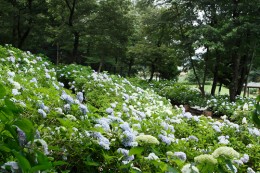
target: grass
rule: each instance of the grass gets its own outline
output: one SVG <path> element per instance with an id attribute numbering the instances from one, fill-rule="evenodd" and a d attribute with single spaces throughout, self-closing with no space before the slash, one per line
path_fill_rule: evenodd
<path id="1" fill-rule="evenodd" d="M 222 85 L 221 91 L 222 92 L 218 93 L 219 90 L 219 86 L 217 86 L 215 94 L 218 95 L 218 94 L 221 95 L 229 95 L 229 89 L 223 86 Z M 209 85 L 205 85 L 205 91 L 206 93 L 210 93 L 211 91 L 211 87 L 213 86 Z M 258 94 L 257 91 L 255 92 L 250 92 L 249 97 L 255 98 L 257 95 Z M 198 88 L 198 85 L 187 85 L 193 88 Z M 240 96 L 243 96 L 244 94 L 244 92 L 242 92 Z M 247 93 L 246 96 L 247 98 Z"/>

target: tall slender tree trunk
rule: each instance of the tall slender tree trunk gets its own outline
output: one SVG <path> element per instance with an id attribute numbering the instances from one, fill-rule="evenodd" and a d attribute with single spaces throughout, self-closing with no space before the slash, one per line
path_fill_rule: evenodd
<path id="1" fill-rule="evenodd" d="M 151 66 L 150 75 L 149 82 L 151 82 L 153 78 L 155 70 L 155 65 L 153 63 Z"/>
<path id="2" fill-rule="evenodd" d="M 78 55 L 78 51 L 79 43 L 80 36 L 79 32 L 74 31 L 76 32 L 73 33 L 74 37 L 74 41 L 72 54 L 73 58 L 73 60 L 75 63 L 79 63 Z"/>
<path id="3" fill-rule="evenodd" d="M 191 50 L 189 50 L 189 57 L 191 64 L 193 72 L 197 81 L 198 87 L 199 85 L 199 90 L 201 91 L 202 97 L 205 97 L 205 92 L 203 82 L 202 84 L 197 73 L 196 68 L 195 70 L 195 65 L 192 58 Z"/>
<path id="4" fill-rule="evenodd" d="M 134 63 L 134 61 L 135 60 L 131 59 L 128 65 L 128 73 L 127 74 L 129 78 L 131 75 L 132 67 Z"/>
<path id="5" fill-rule="evenodd" d="M 103 57 L 100 61 L 98 71 L 98 73 L 100 73 L 103 66 L 104 61 Z"/>
<path id="6" fill-rule="evenodd" d="M 28 0 L 29 17 L 28 21 L 28 25 L 27 29 L 23 32 L 22 28 L 21 27 L 21 23 L 20 18 L 21 20 L 20 10 L 19 12 L 17 21 L 17 25 L 18 41 L 17 46 L 18 48 L 22 48 L 24 44 L 24 43 L 28 36 L 32 28 L 32 25 L 33 19 L 31 15 L 32 15 L 32 1 L 34 0 Z"/>
<path id="7" fill-rule="evenodd" d="M 113 68 L 114 74 L 118 73 L 117 72 L 118 61 L 118 57 L 116 55 L 115 58 L 115 64 Z"/>
<path id="8" fill-rule="evenodd" d="M 232 74 L 231 83 L 229 89 L 230 97 L 230 101 L 233 102 L 235 101 L 236 96 L 238 89 L 239 72 L 241 56 L 238 52 L 239 46 L 240 48 L 240 44 L 239 40 L 235 40 L 234 42 L 234 46 L 236 46 L 237 50 L 233 50 L 233 52 L 231 55 L 232 70 Z M 239 23 L 238 16 L 239 18 L 239 12 L 238 8 L 239 0 L 233 0 L 233 7 L 232 18 L 234 26 L 237 26 Z"/>
<path id="9" fill-rule="evenodd" d="M 28 28 L 22 36 L 22 37 L 19 38 L 18 44 L 18 48 L 22 48 L 26 39 L 28 36 L 31 30 L 31 28 Z"/>
<path id="10" fill-rule="evenodd" d="M 232 102 L 234 102 L 237 94 L 238 88 L 239 71 L 239 67 L 241 56 L 236 53 L 232 55 L 232 77 L 230 87 L 229 86 L 230 100 Z"/>
<path id="11" fill-rule="evenodd" d="M 249 55 L 245 55 L 241 60 L 241 64 L 240 62 L 241 66 L 239 72 L 238 88 L 237 91 L 236 95 L 240 95 L 242 91 L 244 83 L 246 83 L 246 77 L 249 70 L 248 64 L 250 63 L 248 62 L 250 57 L 247 56 Z"/>
<path id="12" fill-rule="evenodd" d="M 219 66 L 221 59 L 219 56 L 218 52 L 216 52 L 216 57 L 214 69 L 213 76 L 213 81 L 211 91 L 211 95 L 214 96 L 215 96 L 216 87 L 217 87 L 218 80 Z"/>
<path id="13" fill-rule="evenodd" d="M 56 46 L 57 50 L 56 51 L 56 65 L 60 64 L 59 63 L 59 57 L 60 59 L 59 54 L 59 43 L 57 43 Z"/>

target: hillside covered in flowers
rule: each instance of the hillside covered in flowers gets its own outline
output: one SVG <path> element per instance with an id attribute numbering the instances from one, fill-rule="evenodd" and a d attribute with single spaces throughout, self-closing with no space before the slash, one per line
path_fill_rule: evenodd
<path id="1" fill-rule="evenodd" d="M 126 79 L 122 77 L 105 73 L 97 73 L 88 67 L 77 65 L 54 66 L 46 57 L 33 55 L 29 52 L 23 52 L 15 48 L 7 46 L 0 48 L 0 151 L 0 172 L 34 172 L 41 171 L 46 173 L 61 172 L 165 172 L 180 172 L 184 173 L 195 172 L 245 172 L 252 173 L 260 171 L 260 131 L 244 118 L 243 122 L 235 123 L 225 118 L 218 120 L 203 116 L 192 116 L 189 112 L 185 112 L 182 107 L 176 107 L 171 105 L 170 101 L 156 93 L 151 89 L 143 89 Z M 250 111 L 244 110 L 244 115 L 250 117 Z"/>

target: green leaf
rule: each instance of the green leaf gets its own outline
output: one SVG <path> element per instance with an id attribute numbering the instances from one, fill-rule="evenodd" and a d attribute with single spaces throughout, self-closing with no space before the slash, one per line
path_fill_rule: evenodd
<path id="1" fill-rule="evenodd" d="M 90 161 L 86 161 L 85 164 L 89 166 L 96 166 L 96 167 L 100 165 L 98 162 Z"/>
<path id="2" fill-rule="evenodd" d="M 255 107 L 257 108 L 252 112 L 252 119 L 256 126 L 258 126 L 260 129 L 260 117 L 259 119 L 260 111 L 260 106 L 258 102 Z"/>
<path id="3" fill-rule="evenodd" d="M 168 165 L 168 169 L 167 172 L 176 173 L 178 173 L 178 171 L 174 168 Z"/>
<path id="4" fill-rule="evenodd" d="M 135 167 L 130 169 L 130 173 L 143 173 L 137 169 L 140 169 Z M 136 169 L 135 170 L 135 168 L 136 168 Z"/>
<path id="5" fill-rule="evenodd" d="M 5 144 L 0 144 L 0 151 L 9 152 L 11 152 L 11 149 L 4 145 Z"/>
<path id="6" fill-rule="evenodd" d="M 47 170 L 52 168 L 52 164 L 50 162 L 48 163 L 47 163 L 35 166 L 30 169 L 30 172 L 32 173 L 36 172 L 40 170 Z"/>
<path id="7" fill-rule="evenodd" d="M 1 136 L 5 137 L 14 138 L 14 137 L 10 131 L 6 130 L 4 130 L 1 134 Z"/>
<path id="8" fill-rule="evenodd" d="M 133 147 L 135 148 L 131 148 L 129 152 L 129 155 L 141 155 L 141 154 L 144 150 L 144 148 L 142 147 Z"/>
<path id="9" fill-rule="evenodd" d="M 34 137 L 35 133 L 35 130 L 31 121 L 27 119 L 22 119 L 15 121 L 14 124 L 15 125 L 21 129 L 26 135 L 26 137 L 28 141 L 32 141 Z"/>
<path id="10" fill-rule="evenodd" d="M 41 170 L 47 170 L 52 168 L 52 163 L 50 162 L 48 157 L 41 152 L 37 151 L 36 154 L 37 152 L 37 159 L 38 165 L 35 166 L 30 169 L 30 172 L 34 173 L 35 172 Z"/>
<path id="11" fill-rule="evenodd" d="M 2 107 L 0 111 L 0 120 L 4 123 L 6 123 L 13 120 L 13 115 L 12 111 L 6 108 L 7 107 Z"/>
<path id="12" fill-rule="evenodd" d="M 48 157 L 41 152 L 37 151 L 36 154 L 37 152 L 37 160 L 39 164 L 48 163 L 49 161 Z"/>
<path id="13" fill-rule="evenodd" d="M 231 161 L 232 160 L 227 160 L 225 161 L 227 165 L 233 173 L 235 173 L 235 171 L 233 167 L 233 165 Z"/>
<path id="14" fill-rule="evenodd" d="M 31 166 L 28 160 L 23 156 L 19 153 L 15 151 L 13 151 L 14 154 L 18 162 L 19 167 L 21 168 L 24 173 L 28 173 L 31 168 Z"/>
<path id="15" fill-rule="evenodd" d="M 55 161 L 54 163 L 53 161 L 53 166 L 57 166 L 66 165 L 69 163 L 62 161 Z"/>
<path id="16" fill-rule="evenodd" d="M 6 91 L 3 85 L 1 83 L 0 86 L 0 99 L 3 99 L 6 94 Z"/>
<path id="17" fill-rule="evenodd" d="M 19 111 L 19 110 L 15 104 L 9 99 L 5 99 L 5 104 L 8 110 L 12 111 L 14 113 L 18 113 Z"/>

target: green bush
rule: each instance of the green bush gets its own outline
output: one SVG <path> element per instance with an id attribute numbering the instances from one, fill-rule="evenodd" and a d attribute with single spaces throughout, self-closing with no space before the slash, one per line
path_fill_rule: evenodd
<path id="1" fill-rule="evenodd" d="M 0 172 L 13 171 L 9 168 L 3 168 L 4 164 L 17 162 L 23 172 L 31 172 L 35 169 L 46 170 L 45 172 L 157 172 L 180 172 L 186 170 L 192 165 L 195 170 L 199 169 L 202 172 L 231 172 L 234 165 L 241 172 L 246 172 L 249 166 L 257 172 L 260 166 L 259 157 L 260 150 L 259 143 L 259 130 L 251 124 L 233 123 L 228 120 L 221 121 L 201 116 L 193 116 L 188 113 L 183 113 L 179 108 L 173 109 L 172 105 L 166 98 L 159 95 L 151 89 L 143 89 L 122 77 L 105 73 L 97 73 L 86 67 L 75 65 L 63 66 L 57 69 L 45 59 L 14 48 L 0 46 L 0 60 L 4 63 L 0 63 L 0 79 L 3 83 L 5 90 L 0 89 L 0 98 L 6 97 L 0 101 L 1 112 L 0 133 L 0 166 L 4 169 Z M 23 130 L 31 145 L 21 147 L 17 137 L 16 125 Z M 19 116 L 2 116 L 2 113 L 15 107 L 20 108 Z M 195 100 L 199 95 L 194 98 L 184 95 L 186 90 L 177 88 L 183 93 L 183 98 L 179 97 L 178 99 Z M 205 158 L 211 158 L 212 164 L 204 164 Z M 44 142 L 38 139 L 44 140 L 48 146 L 48 151 L 42 147 L 41 142 L 46 146 Z M 67 83 L 66 90 L 62 81 Z M 243 165 L 237 162 L 243 160 Z M 9 101 L 5 101 L 7 95 Z"/>
<path id="2" fill-rule="evenodd" d="M 159 93 L 160 95 L 164 96 L 169 99 L 170 99 L 172 104 L 175 105 L 183 105 L 187 104 L 191 106 L 205 106 L 206 103 L 204 97 L 203 99 L 200 93 L 197 89 L 191 88 L 185 85 L 179 84 L 175 84 L 172 86 L 168 86 L 163 88 Z"/>

